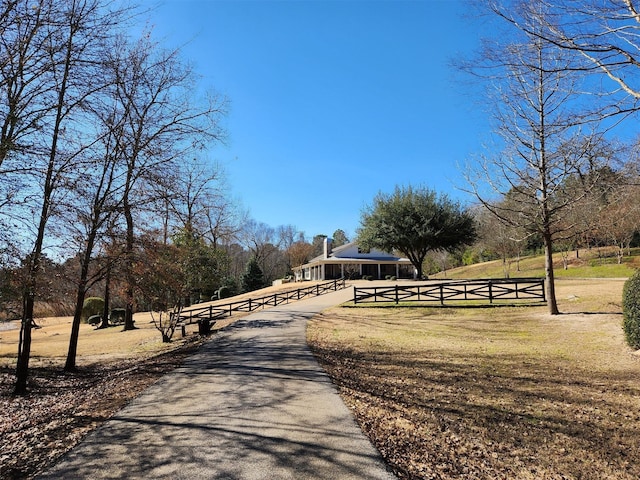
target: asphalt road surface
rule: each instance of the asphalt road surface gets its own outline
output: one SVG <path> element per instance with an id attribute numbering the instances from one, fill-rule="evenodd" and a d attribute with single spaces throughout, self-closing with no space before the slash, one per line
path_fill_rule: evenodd
<path id="1" fill-rule="evenodd" d="M 39 479 L 221 479 L 237 480 L 270 479 L 364 479 L 371 480 L 396 478 L 385 466 L 378 453 L 361 431 L 330 380 L 319 366 L 306 345 L 305 330 L 307 320 L 325 308 L 351 299 L 352 290 L 348 289 L 313 298 L 256 312 L 218 333 L 180 368 L 164 377 L 111 419 L 89 435 Z"/>

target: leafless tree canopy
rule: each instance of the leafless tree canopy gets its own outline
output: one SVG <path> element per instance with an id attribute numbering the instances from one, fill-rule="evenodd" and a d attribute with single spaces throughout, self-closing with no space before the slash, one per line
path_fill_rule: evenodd
<path id="1" fill-rule="evenodd" d="M 479 56 L 462 67 L 485 81 L 493 117 L 497 148 L 479 159 L 468 175 L 469 189 L 482 204 L 505 224 L 521 228 L 530 235 L 540 235 L 545 247 L 547 284 L 550 313 L 558 313 L 555 295 L 552 257 L 555 241 L 563 239 L 574 227 L 568 219 L 572 213 L 599 183 L 599 175 L 611 165 L 616 151 L 605 139 L 603 123 L 615 113 L 604 100 L 615 93 L 594 88 L 594 67 L 549 35 L 563 18 L 557 5 L 544 1 L 489 2 L 488 9 L 505 31 L 485 41 Z M 574 187 L 569 195 L 567 188 L 573 181 Z M 576 2 L 561 2 L 565 7 Z"/>

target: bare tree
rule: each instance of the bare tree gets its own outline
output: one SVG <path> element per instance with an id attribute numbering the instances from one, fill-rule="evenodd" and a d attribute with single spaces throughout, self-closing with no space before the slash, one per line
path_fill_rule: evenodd
<path id="1" fill-rule="evenodd" d="M 26 171 L 29 166 L 23 162 L 17 162 L 8 168 L 3 164 L 10 154 L 18 154 L 32 150 L 32 142 L 31 135 L 39 130 L 49 114 L 52 107 L 43 99 L 49 98 L 52 63 L 53 59 L 43 46 L 48 45 L 53 46 L 56 42 L 52 28 L 59 16 L 53 0 L 34 0 L 1 2 L 0 11 L 0 172 L 15 171 Z"/>
<path id="2" fill-rule="evenodd" d="M 263 271 L 264 274 L 264 266 L 270 256 L 274 251 L 273 247 L 277 242 L 275 229 L 265 223 L 250 219 L 244 224 L 241 236 L 243 245 L 250 251 L 252 256 Z"/>
<path id="3" fill-rule="evenodd" d="M 167 212 L 169 217 L 174 219 L 177 228 L 192 231 L 202 239 L 208 232 L 208 212 L 221 203 L 221 199 L 223 195 L 222 172 L 218 165 L 208 165 L 196 160 L 177 165 L 179 172 L 168 179 L 158 179 L 156 185 L 161 188 L 156 195 L 161 199 L 167 202 Z M 169 229 L 169 219 L 165 224 L 165 231 Z"/>
<path id="4" fill-rule="evenodd" d="M 484 208 L 483 210 L 476 214 L 476 219 L 478 227 L 479 237 L 485 249 L 501 259 L 503 268 L 504 277 L 509 279 L 510 275 L 511 266 L 514 261 L 518 262 L 523 251 L 528 237 L 528 233 L 518 226 L 518 222 L 505 222 Z"/>
<path id="5" fill-rule="evenodd" d="M 88 154 L 88 168 L 82 181 L 76 184 L 73 192 L 76 201 L 69 204 L 68 212 L 76 218 L 70 218 L 69 227 L 71 231 L 69 237 L 78 241 L 79 274 L 77 280 L 76 301 L 67 357 L 64 369 L 68 371 L 74 371 L 76 367 L 76 357 L 82 311 L 87 290 L 96 282 L 104 278 L 110 268 L 110 264 L 105 264 L 107 271 L 98 268 L 90 276 L 90 268 L 94 259 L 94 251 L 102 236 L 106 236 L 120 209 L 121 193 L 117 190 L 123 186 L 118 180 L 119 171 L 120 145 L 116 126 L 112 124 L 113 118 L 112 110 L 108 109 L 105 111 L 95 110 L 94 122 L 103 128 L 97 128 L 96 135 L 100 140 Z M 106 325 L 109 319 L 103 312 L 102 325 Z"/>
<path id="6" fill-rule="evenodd" d="M 578 100 L 583 77 L 574 74 L 577 67 L 574 57 L 565 55 L 557 46 L 536 35 L 546 21 L 547 12 L 543 1 L 529 2 L 510 2 L 508 10 L 497 4 L 492 4 L 493 10 L 509 29 L 493 42 L 486 42 L 479 61 L 469 69 L 488 80 L 496 129 L 504 148 L 500 155 L 486 157 L 468 177 L 471 190 L 482 204 L 505 223 L 520 227 L 532 234 L 539 234 L 544 242 L 547 298 L 550 314 L 558 314 L 552 253 L 554 239 L 564 234 L 562 216 L 578 198 L 559 195 L 566 180 L 574 175 L 583 177 L 601 165 L 604 160 L 595 153 L 602 136 L 585 129 L 584 125 L 593 118 L 582 110 L 583 105 Z M 501 201 L 508 194 L 513 200 L 506 203 Z M 583 196 L 590 189 L 590 185 L 584 185 Z"/>
<path id="7" fill-rule="evenodd" d="M 117 80 L 117 97 L 121 103 L 121 112 L 125 121 L 122 131 L 123 155 L 126 165 L 122 204 L 126 227 L 125 257 L 124 266 L 126 285 L 126 306 L 125 329 L 134 329 L 133 322 L 135 279 L 133 273 L 134 264 L 136 223 L 135 216 L 150 199 L 144 195 L 152 190 L 147 183 L 161 177 L 174 179 L 178 170 L 175 162 L 190 155 L 192 151 L 216 141 L 221 141 L 223 137 L 220 121 L 226 110 L 226 99 L 215 95 L 210 95 L 195 104 L 194 87 L 197 83 L 193 71 L 180 60 L 179 51 L 164 51 L 152 42 L 149 35 L 145 35 L 133 45 L 124 39 L 112 51 L 112 56 L 109 63 Z"/>
<path id="8" fill-rule="evenodd" d="M 640 225 L 640 188 L 636 185 L 621 184 L 613 191 L 607 204 L 600 210 L 596 216 L 600 230 L 601 237 L 607 240 L 607 245 L 616 245 L 616 255 L 618 263 L 621 264 L 625 253 L 629 251 L 631 243 Z"/>
<path id="9" fill-rule="evenodd" d="M 308 262 L 312 257 L 314 249 L 313 245 L 309 243 L 302 237 L 296 241 L 289 247 L 287 252 L 290 260 L 291 265 L 295 267 L 302 265 Z"/>
<path id="10" fill-rule="evenodd" d="M 34 175 L 30 180 L 35 187 L 32 194 L 35 229 L 29 255 L 24 298 L 17 367 L 15 393 L 22 394 L 26 392 L 31 344 L 31 334 L 38 275 L 41 265 L 48 224 L 64 191 L 84 168 L 81 162 L 87 148 L 82 123 L 83 106 L 102 85 L 93 78 L 95 54 L 102 49 L 102 33 L 109 30 L 117 20 L 117 15 L 103 11 L 97 0 L 74 0 L 67 2 L 40 2 L 35 9 L 46 8 L 46 20 L 41 20 L 44 42 L 36 46 L 48 56 L 49 73 L 33 108 L 41 110 L 40 128 L 29 137 L 29 151 L 23 150 L 21 154 L 35 163 Z"/>
<path id="11" fill-rule="evenodd" d="M 153 324 L 157 330 L 161 332 L 163 342 L 166 343 L 170 342 L 177 327 L 183 307 L 179 303 L 170 310 L 167 309 L 163 310 L 151 310 L 150 312 Z"/>
<path id="12" fill-rule="evenodd" d="M 290 254 L 292 245 L 294 245 L 297 238 L 303 238 L 303 233 L 298 231 L 296 227 L 292 225 L 282 225 L 277 228 L 278 246 L 281 253 L 280 257 L 283 259 L 284 263 L 279 267 L 282 273 L 281 277 L 292 272 L 293 260 Z"/>
<path id="13" fill-rule="evenodd" d="M 640 77 L 637 72 L 640 67 L 640 6 L 636 0 L 619 0 L 611 1 L 585 0 L 578 2 L 570 0 L 538 0 L 537 2 L 547 13 L 533 29 L 530 24 L 517 26 L 531 35 L 551 44 L 582 61 L 579 70 L 585 74 L 598 74 L 605 77 L 589 84 L 588 92 L 605 100 L 600 106 L 600 116 L 605 117 L 617 116 L 622 114 L 624 118 L 640 109 Z M 512 17 L 504 15 L 512 21 Z"/>
<path id="14" fill-rule="evenodd" d="M 218 202 L 208 207 L 205 213 L 207 222 L 207 228 L 205 236 L 215 249 L 222 245 L 228 245 L 238 240 L 243 228 L 241 227 L 246 223 L 248 214 L 240 208 L 227 196 L 223 195 L 217 199 Z"/>

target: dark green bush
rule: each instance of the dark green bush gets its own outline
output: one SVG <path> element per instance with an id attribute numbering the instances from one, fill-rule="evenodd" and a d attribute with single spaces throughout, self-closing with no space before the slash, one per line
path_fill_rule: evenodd
<path id="1" fill-rule="evenodd" d="M 111 310 L 110 315 L 110 322 L 115 325 L 116 324 L 120 324 L 124 323 L 125 319 L 125 312 L 126 312 L 124 308 L 115 308 Z"/>
<path id="2" fill-rule="evenodd" d="M 640 270 L 638 270 L 625 282 L 623 290 L 623 329 L 627 343 L 634 349 L 640 349 Z"/>
<path id="3" fill-rule="evenodd" d="M 89 297 L 84 300 L 81 318 L 82 321 L 85 322 L 92 316 L 102 314 L 104 309 L 104 300 L 99 297 Z"/>

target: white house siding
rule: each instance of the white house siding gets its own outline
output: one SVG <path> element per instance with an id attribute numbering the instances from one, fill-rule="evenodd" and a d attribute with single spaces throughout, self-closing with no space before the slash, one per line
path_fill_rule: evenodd
<path id="1" fill-rule="evenodd" d="M 354 242 L 331 250 L 330 241 L 326 245 L 323 254 L 315 258 L 305 265 L 293 268 L 296 281 L 309 280 L 328 280 L 340 278 L 360 278 L 364 276 L 370 276 L 376 279 L 382 279 L 393 276 L 397 278 L 415 278 L 415 270 L 408 259 L 399 257 L 389 253 L 376 250 L 363 252 Z"/>

